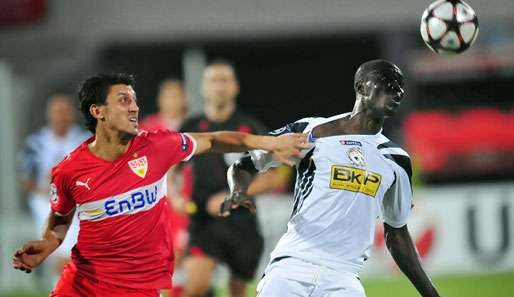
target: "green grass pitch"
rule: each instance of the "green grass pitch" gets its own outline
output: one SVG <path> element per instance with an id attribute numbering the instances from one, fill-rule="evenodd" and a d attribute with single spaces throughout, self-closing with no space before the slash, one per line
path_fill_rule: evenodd
<path id="1" fill-rule="evenodd" d="M 457 276 L 435 277 L 434 281 L 440 292 L 443 297 L 514 297 L 514 271 L 505 273 L 467 276 Z M 405 277 L 399 277 L 386 280 L 364 280 L 363 283 L 368 297 L 410 297 L 419 296 L 413 287 Z M 48 296 L 48 293 L 39 293 L 21 292 L 4 293 L 0 293 L 0 297 L 39 297 Z M 225 290 L 218 292 L 217 297 L 224 297 L 228 296 Z M 248 296 L 254 296 L 255 284 L 250 288 Z"/>

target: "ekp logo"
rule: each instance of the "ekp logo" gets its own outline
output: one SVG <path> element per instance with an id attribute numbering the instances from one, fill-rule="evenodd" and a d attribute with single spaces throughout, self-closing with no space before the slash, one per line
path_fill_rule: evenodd
<path id="1" fill-rule="evenodd" d="M 382 177 L 381 175 L 376 173 L 356 168 L 349 167 L 343 166 L 333 165 L 331 169 L 330 188 L 335 189 L 345 190 L 355 192 L 359 192 L 370 196 L 375 197 L 380 185 Z"/>

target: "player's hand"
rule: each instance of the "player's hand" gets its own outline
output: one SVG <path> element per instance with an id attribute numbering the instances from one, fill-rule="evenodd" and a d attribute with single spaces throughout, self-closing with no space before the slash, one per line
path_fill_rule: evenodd
<path id="1" fill-rule="evenodd" d="M 220 208 L 221 207 L 227 193 L 226 191 L 222 191 L 215 194 L 209 197 L 207 201 L 207 211 L 210 215 L 214 216 L 218 216 Z"/>
<path id="2" fill-rule="evenodd" d="M 276 142 L 275 149 L 272 151 L 274 159 L 286 165 L 291 166 L 295 165 L 294 158 L 301 158 L 301 152 L 303 149 L 307 149 L 311 147 L 307 140 L 307 134 L 297 133 L 292 133 L 290 134 L 285 134 L 277 137 Z"/>
<path id="3" fill-rule="evenodd" d="M 231 210 L 237 208 L 241 206 L 245 207 L 249 209 L 251 213 L 256 214 L 256 206 L 253 200 L 247 194 L 242 191 L 233 191 L 228 195 L 226 196 L 224 201 L 219 209 L 219 215 L 223 217 L 227 217 L 231 214 Z"/>
<path id="4" fill-rule="evenodd" d="M 30 273 L 33 269 L 42 263 L 48 256 L 59 244 L 57 241 L 47 240 L 37 240 L 28 242 L 21 248 L 16 251 L 13 256 L 12 260 L 13 268 L 21 270 Z"/>

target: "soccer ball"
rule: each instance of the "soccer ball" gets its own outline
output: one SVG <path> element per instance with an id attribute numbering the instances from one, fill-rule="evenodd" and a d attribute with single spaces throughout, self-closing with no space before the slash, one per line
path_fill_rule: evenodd
<path id="1" fill-rule="evenodd" d="M 477 17 L 472 7 L 463 1 L 459 0 L 437 0 L 430 5 L 424 12 L 421 19 L 421 23 L 420 27 L 421 35 L 426 45 L 435 53 L 448 55 L 461 53 L 468 49 L 475 41 L 478 35 L 479 30 Z"/>

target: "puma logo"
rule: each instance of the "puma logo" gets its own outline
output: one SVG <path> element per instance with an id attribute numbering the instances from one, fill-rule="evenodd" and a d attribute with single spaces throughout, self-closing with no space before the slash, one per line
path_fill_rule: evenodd
<path id="1" fill-rule="evenodd" d="M 89 177 L 86 181 L 87 182 L 82 182 L 77 180 L 76 182 L 76 186 L 81 186 L 85 187 L 89 190 L 91 190 L 88 184 L 90 179 Z"/>

